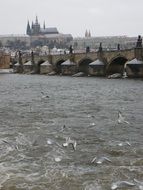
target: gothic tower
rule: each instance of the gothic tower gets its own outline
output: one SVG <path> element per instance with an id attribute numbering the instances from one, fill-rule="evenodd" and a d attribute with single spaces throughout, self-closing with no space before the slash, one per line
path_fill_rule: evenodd
<path id="1" fill-rule="evenodd" d="M 88 31 L 86 29 L 85 36 L 86 37 L 88 37 Z"/>
<path id="2" fill-rule="evenodd" d="M 35 24 L 33 24 L 33 35 L 37 35 L 40 34 L 40 24 L 38 22 L 38 17 L 36 16 Z"/>
<path id="3" fill-rule="evenodd" d="M 28 20 L 26 32 L 27 35 L 31 35 L 31 28 L 30 27 L 29 20 Z"/>
<path id="4" fill-rule="evenodd" d="M 88 37 L 91 37 L 91 33 L 89 29 Z"/>
<path id="5" fill-rule="evenodd" d="M 44 31 L 46 27 L 45 26 L 45 20 L 44 22 L 43 27 Z"/>

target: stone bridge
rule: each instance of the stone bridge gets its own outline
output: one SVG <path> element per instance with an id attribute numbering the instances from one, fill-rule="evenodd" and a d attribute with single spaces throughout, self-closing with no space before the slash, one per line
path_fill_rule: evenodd
<path id="1" fill-rule="evenodd" d="M 61 69 L 61 64 L 67 60 L 69 60 L 68 59 L 77 64 L 78 70 L 81 71 L 86 72 L 88 65 L 98 59 L 104 62 L 106 69 L 106 73 L 110 74 L 115 73 L 121 73 L 124 67 L 126 62 L 131 60 L 138 56 L 138 55 L 142 55 L 143 51 L 143 49 L 141 48 L 133 48 L 135 49 L 131 49 L 106 51 L 90 52 L 86 53 L 87 52 L 81 53 L 61 54 L 51 54 L 43 56 L 35 55 L 33 55 L 33 59 L 36 66 L 40 68 L 40 66 L 43 62 L 47 61 L 51 64 L 52 64 L 54 69 L 60 73 Z M 27 61 L 31 60 L 31 57 L 25 56 L 27 57 L 23 57 L 22 62 L 24 63 Z"/>

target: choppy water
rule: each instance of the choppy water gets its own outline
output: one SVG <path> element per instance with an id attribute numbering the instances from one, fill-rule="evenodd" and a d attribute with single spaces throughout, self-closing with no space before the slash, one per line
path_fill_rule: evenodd
<path id="1" fill-rule="evenodd" d="M 143 182 L 143 81 L 131 79 L 115 79 L 93 78 L 91 77 L 79 78 L 52 76 L 6 74 L 0 76 L 0 189 L 3 190 L 110 190 L 114 182 L 122 181 L 126 181 L 134 183 L 134 179 Z M 78 143 L 75 151 L 71 146 L 65 147 L 61 146 L 65 143 L 67 136 Z M 118 124 L 117 120 L 119 109 L 130 124 Z M 103 156 L 109 158 L 110 162 L 106 161 L 101 164 L 91 162 L 95 156 L 99 158 Z M 120 189 L 143 189 L 143 185 L 135 182 L 135 186 L 122 188 Z"/>

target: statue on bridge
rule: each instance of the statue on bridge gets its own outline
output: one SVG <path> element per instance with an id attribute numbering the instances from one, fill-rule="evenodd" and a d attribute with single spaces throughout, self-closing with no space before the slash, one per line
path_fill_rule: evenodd
<path id="1" fill-rule="evenodd" d="M 22 65 L 22 54 L 20 50 L 18 52 L 18 56 L 19 64 Z"/>
<path id="2" fill-rule="evenodd" d="M 120 44 L 118 42 L 117 47 L 118 52 L 120 49 Z"/>
<path id="3" fill-rule="evenodd" d="M 34 53 L 35 52 L 31 51 L 31 60 L 33 66 L 34 64 Z"/>
<path id="4" fill-rule="evenodd" d="M 103 51 L 102 50 L 102 43 L 100 42 L 99 48 L 99 52 Z"/>
<path id="5" fill-rule="evenodd" d="M 137 48 L 142 48 L 142 39 L 140 35 L 139 35 L 137 40 L 136 47 Z"/>
<path id="6" fill-rule="evenodd" d="M 86 48 L 86 53 L 89 53 L 90 51 L 90 47 L 88 45 Z"/>
<path id="7" fill-rule="evenodd" d="M 22 58 L 22 54 L 20 50 L 19 49 L 18 54 L 19 68 L 19 73 L 23 73 L 23 69 Z"/>
<path id="8" fill-rule="evenodd" d="M 69 48 L 69 53 L 72 54 L 73 52 L 73 48 L 71 44 Z"/>

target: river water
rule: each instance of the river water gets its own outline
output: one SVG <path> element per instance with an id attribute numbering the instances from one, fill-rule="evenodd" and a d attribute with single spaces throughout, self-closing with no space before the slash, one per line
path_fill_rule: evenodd
<path id="1" fill-rule="evenodd" d="M 121 187 L 121 189 L 135 189 L 133 190 L 143 189 L 143 98 L 143 81 L 139 79 L 111 79 L 88 77 L 76 77 L 31 75 L 9 74 L 1 74 L 0 77 L 0 189 L 3 190 L 108 190 L 113 189 L 113 183 L 124 181 L 136 184 L 132 187 Z M 125 118 L 128 123 L 117 123 L 119 110 Z M 64 146 L 68 137 L 78 144 L 74 149 L 71 143 L 66 147 Z M 98 159 L 105 157 L 103 164 Z M 135 182 L 137 179 L 140 183 Z"/>

